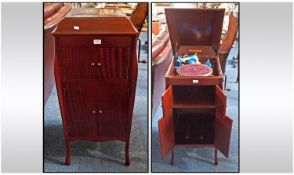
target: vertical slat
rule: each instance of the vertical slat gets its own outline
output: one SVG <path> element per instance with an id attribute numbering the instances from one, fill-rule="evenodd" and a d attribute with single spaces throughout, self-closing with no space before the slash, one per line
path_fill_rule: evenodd
<path id="1" fill-rule="evenodd" d="M 89 48 L 63 48 L 63 62 L 66 76 L 70 79 L 127 79 L 127 70 L 129 62 L 128 53 L 128 48 L 106 48 L 93 47 Z M 95 62 L 95 66 L 90 66 L 91 62 Z M 97 66 L 99 62 L 103 65 Z"/>

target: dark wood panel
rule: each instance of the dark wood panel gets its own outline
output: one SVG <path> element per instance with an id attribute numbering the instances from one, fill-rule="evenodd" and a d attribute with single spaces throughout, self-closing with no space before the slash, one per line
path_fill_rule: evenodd
<path id="1" fill-rule="evenodd" d="M 128 79 L 129 57 L 129 48 L 114 48 L 106 47 L 108 48 L 86 47 L 73 47 L 69 48 L 62 48 L 62 58 L 65 76 L 65 80 L 80 79 Z"/>
<path id="2" fill-rule="evenodd" d="M 100 82 L 100 87 L 102 87 L 99 97 L 97 97 L 98 109 L 98 118 L 99 132 L 99 136 L 106 137 L 104 136 L 110 137 L 114 137 L 127 136 L 127 117 L 128 104 L 127 100 L 129 96 L 128 91 L 128 81 L 122 80 L 116 81 L 112 80 L 102 84 Z M 115 91 L 112 89 L 115 87 Z"/>
<path id="3" fill-rule="evenodd" d="M 97 136 L 97 107 L 95 103 L 95 94 L 92 92 L 99 92 L 101 86 L 96 86 L 91 83 L 87 83 L 83 81 L 78 81 L 74 82 L 70 82 L 66 83 L 63 92 L 63 96 L 65 96 L 65 103 L 69 130 L 69 136 Z"/>
<path id="4" fill-rule="evenodd" d="M 204 45 L 211 46 L 219 45 L 222 27 L 224 14 L 225 9 L 208 9 L 188 8 L 182 9 L 184 8 L 166 8 L 165 10 L 168 27 L 174 55 L 176 55 L 176 51 L 178 50 L 177 46 L 182 46 L 186 45 L 195 46 L 199 45 L 202 46 Z M 214 48 L 216 53 L 218 53 L 218 48 Z"/>
<path id="5" fill-rule="evenodd" d="M 188 112 L 190 113 L 182 113 L 178 115 L 175 115 L 174 119 L 175 135 L 175 144 L 201 144 L 205 145 L 206 144 L 214 144 L 214 120 L 215 118 L 214 113 L 209 112 L 207 113 L 203 113 L 195 112 L 194 110 L 194 113 Z"/>

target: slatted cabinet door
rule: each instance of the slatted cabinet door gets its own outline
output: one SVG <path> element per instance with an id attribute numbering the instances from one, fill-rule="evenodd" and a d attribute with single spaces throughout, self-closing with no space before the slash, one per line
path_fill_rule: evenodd
<path id="1" fill-rule="evenodd" d="M 214 143 L 217 149 L 220 150 L 227 158 L 229 155 L 230 141 L 231 136 L 232 124 L 233 123 L 232 119 L 225 115 L 226 111 L 226 97 L 222 89 L 217 86 L 216 87 L 215 94 L 216 94 L 215 98 L 216 102 L 216 110 L 215 129 L 215 139 Z"/>
<path id="2" fill-rule="evenodd" d="M 127 73 L 129 62 L 129 47 L 111 47 L 113 48 L 105 47 L 92 46 L 90 47 L 64 47 L 62 50 L 62 58 L 63 58 L 62 62 L 64 69 L 65 78 L 68 80 L 91 79 L 127 79 Z"/>
<path id="3" fill-rule="evenodd" d="M 92 93 L 100 90 L 94 84 L 87 81 L 72 81 L 64 83 L 64 90 L 63 94 L 65 98 L 65 104 L 67 119 L 69 135 L 72 137 L 93 137 L 97 136 L 97 105 L 95 102 L 95 97 Z"/>
<path id="4" fill-rule="evenodd" d="M 94 59 L 95 59 L 93 68 L 95 69 L 95 77 L 98 79 L 127 79 L 129 64 L 129 48 L 127 47 L 114 47 L 110 48 L 106 47 L 93 47 L 91 51 Z"/>
<path id="5" fill-rule="evenodd" d="M 61 59 L 64 77 L 65 80 L 75 80 L 88 79 L 92 79 L 96 78 L 97 70 L 95 66 L 95 59 L 92 52 L 90 51 L 93 50 L 89 47 L 63 47 L 61 50 Z"/>
<path id="6" fill-rule="evenodd" d="M 165 157 L 170 153 L 168 152 L 172 152 L 171 164 L 173 164 L 174 160 L 174 152 L 175 138 L 174 133 L 173 114 L 173 90 L 172 86 L 169 86 L 162 96 L 163 117 L 163 118 L 160 119 L 158 123 L 159 127 L 159 134 L 160 138 L 161 150 L 162 158 L 165 159 Z"/>
<path id="7" fill-rule="evenodd" d="M 99 136 L 104 137 L 122 137 L 126 136 L 127 132 L 126 133 L 127 125 L 127 115 L 128 103 L 126 103 L 128 98 L 128 80 L 99 80 L 101 90 L 98 92 L 102 94 L 97 95 L 98 113 L 98 120 Z"/>

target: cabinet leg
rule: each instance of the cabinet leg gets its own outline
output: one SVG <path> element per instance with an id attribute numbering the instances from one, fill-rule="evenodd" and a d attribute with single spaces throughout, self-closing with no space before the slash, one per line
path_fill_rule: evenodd
<path id="1" fill-rule="evenodd" d="M 70 141 L 66 140 L 66 156 L 65 163 L 66 165 L 70 165 L 71 159 L 71 154 L 70 145 Z"/>
<path id="2" fill-rule="evenodd" d="M 171 153 L 171 157 L 170 164 L 173 165 L 174 165 L 174 149 L 172 149 Z"/>
<path id="3" fill-rule="evenodd" d="M 217 153 L 218 151 L 216 147 L 215 150 L 215 165 L 218 165 L 218 158 Z"/>
<path id="4" fill-rule="evenodd" d="M 227 87 L 227 76 L 228 75 L 224 74 L 224 87 L 226 91 L 232 91 L 228 88 Z"/>
<path id="5" fill-rule="evenodd" d="M 129 141 L 130 140 L 126 141 L 125 146 L 125 165 L 128 166 L 130 165 L 129 149 Z"/>

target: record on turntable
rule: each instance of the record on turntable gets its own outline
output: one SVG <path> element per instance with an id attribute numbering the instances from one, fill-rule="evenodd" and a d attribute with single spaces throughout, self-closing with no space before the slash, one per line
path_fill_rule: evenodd
<path id="1" fill-rule="evenodd" d="M 210 67 L 206 65 L 200 64 L 186 64 L 188 65 L 184 65 L 179 68 L 176 69 L 176 73 L 177 72 L 179 76 L 208 76 L 212 75 L 213 71 L 214 70 Z"/>

